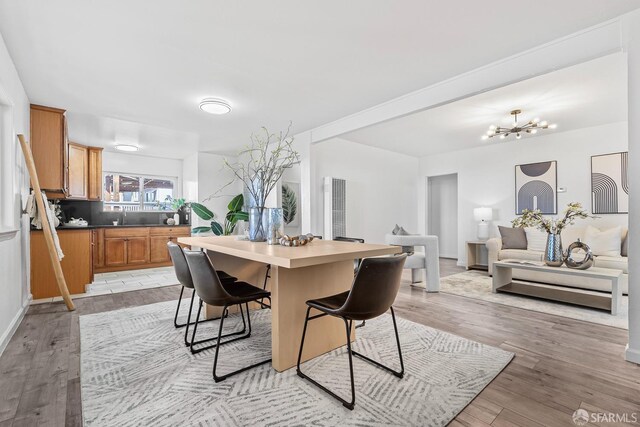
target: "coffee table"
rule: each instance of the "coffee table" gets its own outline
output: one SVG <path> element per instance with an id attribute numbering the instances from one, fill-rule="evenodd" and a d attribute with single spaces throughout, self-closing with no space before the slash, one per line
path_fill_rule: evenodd
<path id="1" fill-rule="evenodd" d="M 492 292 L 505 292 L 579 305 L 610 311 L 611 315 L 616 315 L 620 309 L 622 297 L 622 290 L 619 284 L 623 272 L 619 270 L 592 267 L 586 270 L 571 269 L 564 266 L 560 267 L 554 267 L 525 263 L 519 260 L 504 260 L 493 263 L 493 275 Z M 529 270 L 549 274 L 581 276 L 585 278 L 597 279 L 610 282 L 611 286 L 611 296 L 598 292 L 576 288 L 538 283 L 522 282 L 514 282 L 512 275 L 513 269 Z"/>

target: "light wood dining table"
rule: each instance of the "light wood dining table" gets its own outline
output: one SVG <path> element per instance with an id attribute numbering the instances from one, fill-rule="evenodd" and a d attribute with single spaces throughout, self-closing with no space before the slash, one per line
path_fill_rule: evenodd
<path id="1" fill-rule="evenodd" d="M 263 287 L 268 264 L 271 266 L 267 289 L 271 290 L 272 346 L 272 367 L 278 371 L 284 371 L 296 365 L 307 306 L 305 302 L 310 299 L 325 297 L 351 289 L 354 273 L 354 259 L 395 254 L 402 251 L 399 246 L 345 242 L 316 239 L 305 246 L 291 247 L 239 240 L 234 236 L 209 236 L 205 237 L 180 237 L 178 243 L 206 250 L 216 268 L 258 287 Z M 302 360 L 306 361 L 346 344 L 343 320 L 328 316 L 309 323 Z M 220 315 L 220 308 L 206 305 L 205 316 L 209 318 Z M 354 330 L 351 339 L 355 338 Z"/>

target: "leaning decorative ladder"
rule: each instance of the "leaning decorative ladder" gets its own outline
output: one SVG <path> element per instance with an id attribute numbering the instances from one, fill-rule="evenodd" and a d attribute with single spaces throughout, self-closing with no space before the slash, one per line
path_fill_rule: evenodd
<path id="1" fill-rule="evenodd" d="M 38 211 L 42 213 L 41 218 L 43 232 L 56 279 L 60 292 L 68 310 L 72 312 L 75 308 L 68 289 L 54 243 L 53 235 L 49 221 L 46 213 L 44 201 L 35 166 L 31 149 L 22 134 L 18 134 L 18 138 L 24 155 L 30 178 L 32 188 L 33 188 Z"/>

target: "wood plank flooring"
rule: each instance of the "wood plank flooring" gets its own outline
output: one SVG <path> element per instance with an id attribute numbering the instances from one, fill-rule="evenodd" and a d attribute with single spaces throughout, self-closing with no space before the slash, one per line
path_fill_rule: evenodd
<path id="1" fill-rule="evenodd" d="M 608 412 L 640 416 L 640 366 L 624 361 L 623 356 L 628 331 L 446 294 L 429 294 L 411 287 L 405 281 L 395 304 L 398 315 L 420 323 L 516 353 L 515 359 L 450 425 L 458 426 L 573 426 L 572 413 L 579 408 L 592 412 Z M 82 422 L 79 370 L 79 355 L 80 349 L 78 316 L 93 313 L 177 299 L 180 290 L 177 286 L 85 298 L 76 300 L 77 311 L 69 314 L 62 303 L 49 303 L 32 306 L 0 359 L 0 427 L 19 426 L 80 426 Z M 463 271 L 451 260 L 441 260 L 441 272 L 443 276 Z M 602 426 L 622 425 L 622 423 L 601 423 Z"/>

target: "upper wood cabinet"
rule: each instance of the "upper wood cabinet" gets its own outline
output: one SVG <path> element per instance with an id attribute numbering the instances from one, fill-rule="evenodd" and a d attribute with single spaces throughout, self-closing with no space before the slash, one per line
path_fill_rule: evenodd
<path id="1" fill-rule="evenodd" d="M 102 148 L 94 147 L 88 147 L 88 200 L 102 200 Z"/>
<path id="2" fill-rule="evenodd" d="M 64 110 L 36 105 L 31 105 L 31 147 L 37 172 L 41 187 L 50 198 L 64 198 L 86 200 L 102 200 L 102 148 L 87 146 L 73 142 L 68 142 Z"/>
<path id="3" fill-rule="evenodd" d="M 64 110 L 36 105 L 31 105 L 30 114 L 31 121 L 30 132 L 31 147 L 40 185 L 42 189 L 46 191 L 49 197 L 58 198 L 65 197 L 67 191 L 66 170 L 66 128 Z"/>
<path id="4" fill-rule="evenodd" d="M 88 194 L 89 160 L 88 147 L 78 144 L 69 142 L 68 147 L 68 189 L 67 198 L 72 199 L 88 199 Z"/>

